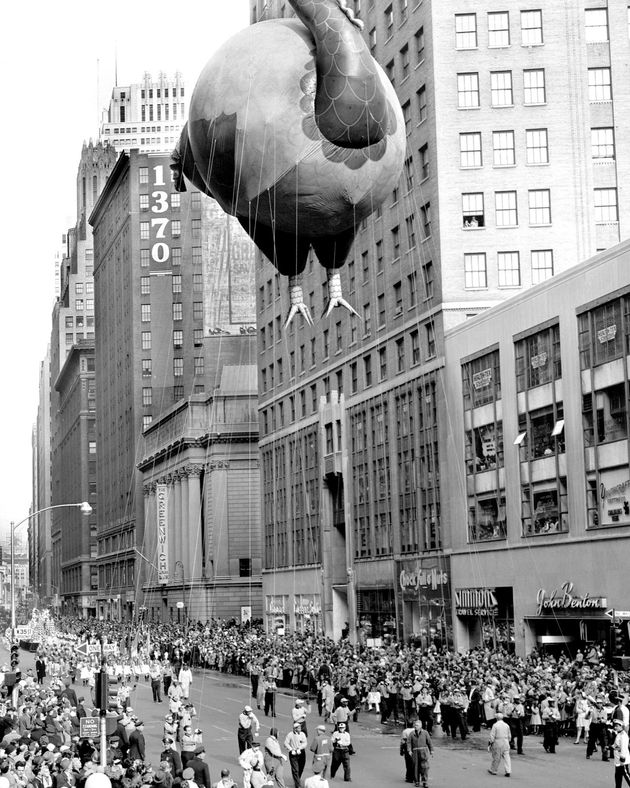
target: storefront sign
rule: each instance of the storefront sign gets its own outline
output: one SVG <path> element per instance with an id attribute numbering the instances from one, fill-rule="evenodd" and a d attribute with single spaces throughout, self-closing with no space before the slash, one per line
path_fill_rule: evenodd
<path id="1" fill-rule="evenodd" d="M 266 596 L 266 610 L 267 614 L 285 614 L 287 606 L 287 597 L 283 595 L 281 596 Z"/>
<path id="2" fill-rule="evenodd" d="M 321 615 L 321 603 L 319 595 L 299 595 L 294 598 L 294 613 L 298 615 L 317 616 Z"/>
<path id="3" fill-rule="evenodd" d="M 601 525 L 625 524 L 630 523 L 630 480 L 627 469 L 615 469 L 600 472 L 600 474 Z"/>
<path id="4" fill-rule="evenodd" d="M 435 590 L 448 584 L 448 574 L 444 571 L 434 567 L 430 569 L 426 568 L 424 569 L 418 564 L 412 569 L 407 569 L 403 568 L 400 572 L 399 578 L 400 586 L 403 591 L 410 589 L 418 591 L 422 588 L 430 588 Z"/>
<path id="5" fill-rule="evenodd" d="M 555 589 L 549 593 L 545 589 L 540 588 L 537 593 L 537 608 L 536 615 L 540 615 L 545 612 L 562 611 L 566 611 L 575 610 L 579 612 L 586 610 L 602 610 L 607 608 L 607 599 L 604 597 L 591 597 L 588 593 L 583 595 L 577 595 L 573 593 L 574 586 L 572 582 L 566 580 L 559 589 Z"/>
<path id="6" fill-rule="evenodd" d="M 164 484 L 156 484 L 156 491 L 157 517 L 157 553 L 158 583 L 165 584 L 169 582 L 168 555 L 168 486 Z"/>
<path id="7" fill-rule="evenodd" d="M 498 603 L 494 588 L 464 588 L 455 590 L 455 602 L 456 614 L 459 616 L 495 616 L 498 612 Z"/>
<path id="8" fill-rule="evenodd" d="M 402 600 L 406 602 L 415 602 L 421 605 L 428 605 L 440 610 L 449 610 L 451 603 L 450 565 L 448 557 L 432 557 L 409 561 L 403 561 L 397 562 L 397 571 Z"/>

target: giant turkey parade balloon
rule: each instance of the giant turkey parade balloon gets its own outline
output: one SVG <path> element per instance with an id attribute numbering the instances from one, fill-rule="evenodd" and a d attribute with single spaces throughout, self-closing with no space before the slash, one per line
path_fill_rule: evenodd
<path id="1" fill-rule="evenodd" d="M 339 269 L 345 263 L 359 224 L 379 206 L 399 181 L 405 154 L 405 129 L 401 108 L 392 85 L 371 55 L 361 34 L 362 24 L 343 0 L 289 0 L 298 18 L 270 20 L 252 25 L 228 40 L 204 67 L 191 97 L 188 121 L 172 158 L 176 189 L 185 190 L 183 175 L 202 191 L 216 199 L 225 211 L 237 217 L 251 238 L 282 275 L 290 277 L 291 307 L 285 326 L 298 311 L 312 324 L 300 283 L 310 247 L 328 272 L 329 302 L 326 314 L 339 305 L 355 311 L 342 297 Z"/>

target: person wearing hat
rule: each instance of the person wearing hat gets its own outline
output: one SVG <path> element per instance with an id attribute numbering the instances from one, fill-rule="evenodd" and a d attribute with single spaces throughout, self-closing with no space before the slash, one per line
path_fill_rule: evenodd
<path id="1" fill-rule="evenodd" d="M 316 734 L 311 743 L 310 749 L 313 754 L 313 769 L 318 763 L 321 767 L 321 775 L 325 780 L 331 760 L 332 754 L 332 738 L 326 731 L 326 725 L 317 725 Z"/>
<path id="2" fill-rule="evenodd" d="M 252 746 L 244 750 L 239 757 L 239 764 L 243 770 L 243 788 L 249 788 L 252 784 L 251 779 L 255 768 L 260 772 L 263 768 L 264 764 L 264 757 L 258 741 L 253 741 Z"/>
<path id="3" fill-rule="evenodd" d="M 630 761 L 629 740 L 628 733 L 624 728 L 623 721 L 620 717 L 613 719 L 613 726 L 614 740 L 612 749 L 615 769 L 615 788 L 621 788 L 624 781 L 630 786 L 630 776 L 628 772 Z"/>
<path id="4" fill-rule="evenodd" d="M 328 788 L 329 784 L 324 774 L 322 765 L 319 763 L 313 763 L 312 770 L 313 768 L 313 774 L 304 781 L 304 788 Z"/>
<path id="5" fill-rule="evenodd" d="M 349 732 L 349 719 L 351 714 L 348 703 L 348 699 L 341 696 L 339 704 L 332 713 L 331 720 L 337 729 L 340 722 L 345 723 L 347 732 Z"/>
<path id="6" fill-rule="evenodd" d="M 183 771 L 182 776 L 182 780 L 186 781 L 189 787 L 190 788 L 199 788 L 195 780 L 195 774 L 194 770 L 190 767 L 186 767 Z"/>
<path id="7" fill-rule="evenodd" d="M 504 767 L 506 777 L 511 775 L 510 741 L 511 737 L 511 731 L 509 725 L 504 721 L 502 712 L 496 712 L 496 719 L 490 731 L 488 748 L 492 756 L 491 765 L 487 772 L 497 776 L 499 764 L 502 760 Z"/>
<path id="8" fill-rule="evenodd" d="M 64 756 L 59 762 L 58 771 L 55 784 L 57 788 L 72 788 L 75 784 L 76 780 L 72 770 L 72 763 L 70 759 Z"/>
<path id="9" fill-rule="evenodd" d="M 191 768 L 194 773 L 194 780 L 199 788 L 211 788 L 211 781 L 209 767 L 205 759 L 206 755 L 205 746 L 201 744 L 196 747 L 194 756 L 187 764 L 187 768 Z"/>
<path id="10" fill-rule="evenodd" d="M 144 762 L 146 749 L 145 745 L 144 730 L 144 722 L 140 719 L 135 725 L 135 730 L 130 734 L 129 741 L 129 749 L 128 756 L 132 761 L 139 760 Z"/>
<path id="11" fill-rule="evenodd" d="M 308 738 L 308 736 L 306 721 L 307 714 L 311 713 L 311 707 L 305 703 L 303 699 L 298 698 L 295 702 L 294 708 L 292 710 L 292 716 L 293 722 L 299 722 L 302 730 Z"/>
<path id="12" fill-rule="evenodd" d="M 547 697 L 547 703 L 542 710 L 541 716 L 543 727 L 543 746 L 546 752 L 551 754 L 555 754 L 558 741 L 558 724 L 560 720 L 560 713 L 557 707 L 557 702 L 554 696 Z"/>
<path id="13" fill-rule="evenodd" d="M 160 761 L 166 761 L 170 764 L 172 774 L 176 777 L 181 777 L 183 768 L 180 755 L 175 746 L 175 742 L 173 738 L 169 736 L 165 736 L 162 741 L 163 747 L 160 757 Z"/>
<path id="14" fill-rule="evenodd" d="M 292 731 L 287 734 L 284 744 L 289 753 L 289 761 L 291 768 L 292 776 L 295 788 L 301 788 L 301 776 L 305 767 L 306 757 L 306 751 L 308 744 L 306 734 L 302 731 L 300 722 L 294 722 Z"/>
<path id="15" fill-rule="evenodd" d="M 280 744 L 278 740 L 278 728 L 272 727 L 264 745 L 263 755 L 264 759 L 264 767 L 269 777 L 273 779 L 278 788 L 285 788 L 283 763 L 288 760 L 286 755 L 282 752 Z"/>
<path id="16" fill-rule="evenodd" d="M 161 768 L 155 772 L 153 776 L 152 785 L 156 788 L 171 788 L 173 780 L 172 776 Z"/>
<path id="17" fill-rule="evenodd" d="M 339 766 L 343 765 L 344 775 L 344 781 L 351 781 L 350 756 L 353 752 L 350 735 L 344 722 L 339 722 L 336 729 L 331 736 L 332 752 L 330 777 L 334 778 Z"/>
<path id="18" fill-rule="evenodd" d="M 245 705 L 243 710 L 239 716 L 238 720 L 237 739 L 239 750 L 239 754 L 242 754 L 244 750 L 251 747 L 253 742 L 254 736 L 258 734 L 260 727 L 260 723 L 255 715 L 251 706 Z"/>
<path id="19" fill-rule="evenodd" d="M 599 745 L 602 755 L 602 761 L 609 761 L 607 746 L 607 721 L 608 717 L 607 712 L 604 706 L 604 698 L 599 695 L 592 701 L 591 721 L 587 743 L 586 758 L 589 760 Z"/>
<path id="20" fill-rule="evenodd" d="M 510 728 L 512 735 L 510 746 L 512 750 L 516 745 L 517 754 L 523 754 L 523 745 L 524 723 L 525 709 L 523 704 L 519 695 L 514 695 L 511 702 L 508 705 L 508 710 L 505 718 Z"/>

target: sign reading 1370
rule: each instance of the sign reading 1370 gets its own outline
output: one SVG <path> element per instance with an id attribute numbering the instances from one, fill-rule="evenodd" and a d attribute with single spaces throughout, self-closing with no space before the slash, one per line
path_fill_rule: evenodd
<path id="1" fill-rule="evenodd" d="M 152 245 L 151 256 L 153 261 L 159 263 L 164 263 L 168 261 L 170 257 L 170 249 L 166 240 L 166 231 L 171 219 L 164 217 L 157 217 L 151 219 L 151 226 L 155 231 L 155 236 L 156 242 Z M 169 207 L 169 195 L 167 191 L 157 189 L 151 192 L 152 201 L 151 208 L 151 212 L 155 214 L 162 214 L 168 211 Z M 164 178 L 164 165 L 158 165 L 153 167 L 154 177 L 154 181 L 153 185 L 157 187 L 166 185 Z"/>

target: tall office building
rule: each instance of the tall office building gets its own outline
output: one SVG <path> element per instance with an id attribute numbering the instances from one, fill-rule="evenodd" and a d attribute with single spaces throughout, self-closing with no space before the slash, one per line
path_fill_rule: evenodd
<path id="1" fill-rule="evenodd" d="M 462 321 L 565 270 L 628 237 L 629 197 L 620 186 L 630 165 L 630 138 L 615 119 L 627 115 L 630 44 L 626 3 L 543 2 L 501 9 L 479 2 L 432 3 L 403 0 L 366 0 L 354 3 L 371 50 L 398 92 L 407 132 L 407 155 L 402 180 L 382 207 L 361 227 L 342 276 L 345 297 L 360 311 L 360 319 L 338 311 L 313 327 L 293 324 L 285 337 L 279 327 L 289 308 L 285 285 L 267 262 L 258 269 L 261 448 L 265 565 L 264 592 L 268 627 L 311 627 L 338 635 L 348 620 L 351 636 L 407 635 L 427 627 L 404 601 L 405 586 L 434 599 L 437 616 L 427 630 L 435 640 L 452 639 L 450 612 L 444 609 L 443 587 L 449 575 L 450 530 L 465 525 L 444 521 L 440 500 L 449 458 L 442 454 L 450 424 L 443 391 L 444 333 Z M 306 271 L 304 290 L 316 312 L 326 299 L 324 270 L 316 263 Z M 284 1 L 251 2 L 251 22 L 293 13 Z"/>
<path id="2" fill-rule="evenodd" d="M 136 149 L 142 152 L 168 152 L 174 148 L 187 117 L 187 95 L 182 76 L 178 71 L 172 78 L 161 72 L 155 82 L 147 71 L 141 83 L 135 83 L 128 86 L 114 86 L 108 110 L 104 112 L 100 134 L 101 141 L 112 146 L 118 151 Z"/>
<path id="3" fill-rule="evenodd" d="M 96 382 L 98 394 L 98 616 L 117 618 L 133 617 L 144 577 L 153 585 L 157 584 L 152 568 L 158 559 L 145 553 L 156 545 L 155 533 L 149 533 L 145 541 L 145 528 L 155 529 L 158 523 L 146 519 L 143 474 L 151 476 L 155 460 L 147 459 L 145 443 L 167 442 L 167 456 L 189 440 L 189 425 L 180 417 L 191 397 L 202 402 L 218 388 L 225 394 L 223 364 L 251 364 L 250 353 L 255 342 L 252 244 L 211 200 L 194 189 L 179 194 L 172 185 L 168 156 L 135 151 L 121 154 L 89 219 L 94 231 L 96 327 Z M 181 543 L 171 549 L 170 578 L 176 574 L 174 562 L 184 563 L 178 577 L 201 580 L 201 524 L 200 473 L 189 475 L 184 467 L 185 485 L 167 473 L 180 501 L 185 486 L 186 513 L 178 512 L 171 531 L 174 540 L 182 539 L 182 527 L 199 551 L 182 551 Z M 153 605 L 158 616 L 168 615 L 175 602 Z M 206 547 L 204 577 L 208 577 L 211 555 Z M 239 388 L 240 396 L 252 397 L 251 386 Z M 153 419 L 160 420 L 160 429 L 152 429 Z M 181 505 L 171 502 L 171 512 Z"/>

